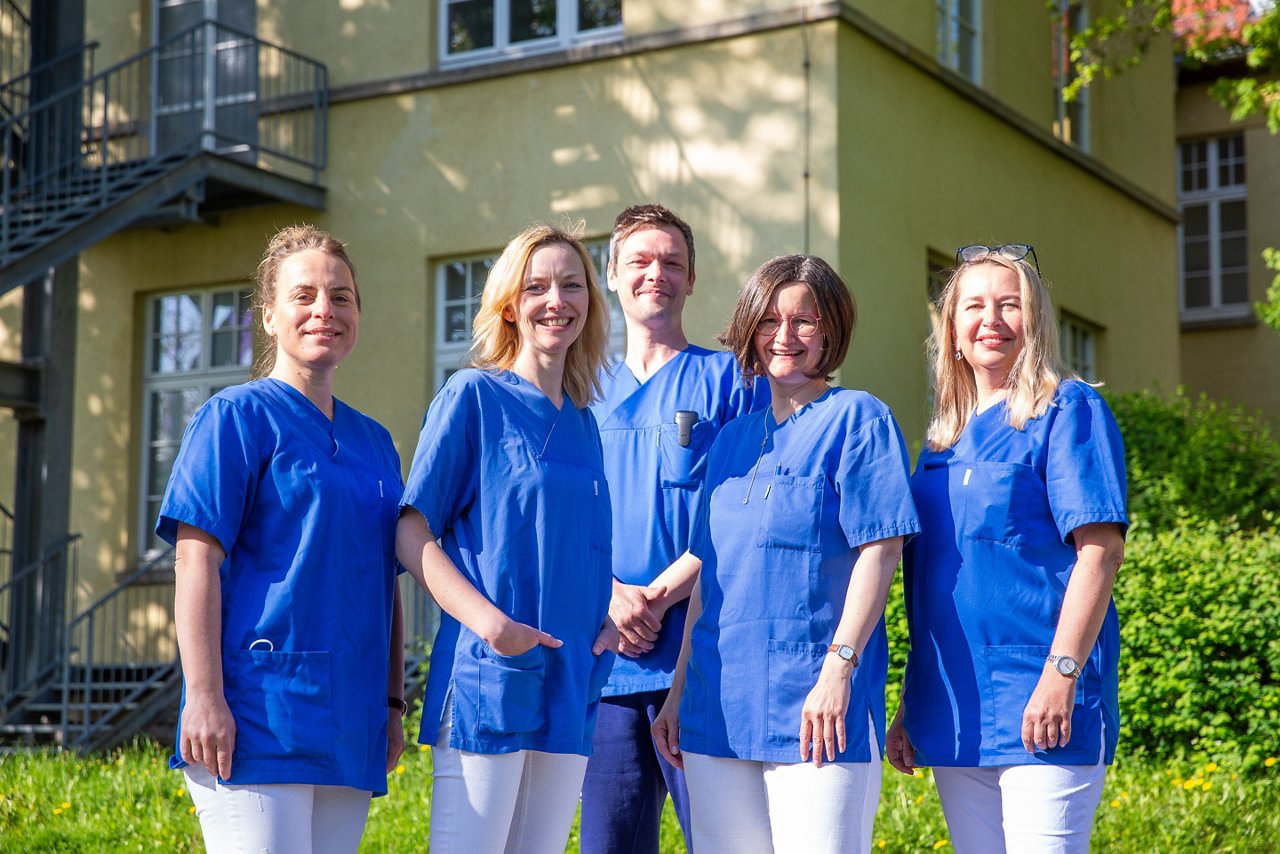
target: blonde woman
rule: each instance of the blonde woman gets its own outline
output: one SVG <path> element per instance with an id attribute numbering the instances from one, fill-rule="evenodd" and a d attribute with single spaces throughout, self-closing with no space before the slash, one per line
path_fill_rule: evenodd
<path id="1" fill-rule="evenodd" d="M 1113 417 L 1097 391 L 1068 372 L 1060 360 L 1055 316 L 1031 245 L 963 246 L 941 301 L 941 322 L 933 343 L 937 395 L 935 412 L 911 484 L 923 531 L 906 549 L 904 564 L 911 643 L 902 701 L 888 738 L 888 759 L 905 774 L 922 764 L 932 767 L 956 852 L 1046 851 L 1087 853 L 1092 821 L 1118 735 L 1117 678 L 1119 627 L 1111 591 L 1122 557 L 1127 518 L 1123 445 Z"/>
<path id="2" fill-rule="evenodd" d="M 599 698 L 610 673 L 617 634 L 607 616 L 611 591 L 609 498 L 604 479 L 599 431 L 587 406 L 596 395 L 607 343 L 607 311 L 588 253 L 574 234 L 540 224 L 513 238 L 490 271 L 474 326 L 472 366 L 455 374 L 428 409 L 407 483 L 397 537 L 397 555 L 410 573 L 434 595 L 444 614 L 432 651 L 420 741 L 433 746 L 434 770 L 430 848 L 437 852 L 478 851 L 563 852 L 591 748 Z"/>

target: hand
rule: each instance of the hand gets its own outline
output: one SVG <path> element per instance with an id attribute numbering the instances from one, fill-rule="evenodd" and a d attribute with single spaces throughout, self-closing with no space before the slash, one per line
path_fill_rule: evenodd
<path id="1" fill-rule="evenodd" d="M 651 726 L 651 734 L 660 753 L 674 767 L 683 769 L 683 759 L 679 745 L 679 705 L 682 692 L 673 687 L 668 693 L 666 700 Z"/>
<path id="2" fill-rule="evenodd" d="M 1024 712 L 1021 734 L 1025 749 L 1030 753 L 1068 745 L 1071 733 L 1071 718 L 1077 685 L 1077 679 L 1064 677 L 1047 664 Z"/>
<path id="3" fill-rule="evenodd" d="M 389 775 L 397 766 L 399 760 L 405 750 L 405 743 L 402 712 L 398 709 L 389 707 L 387 729 L 388 743 L 386 763 L 386 771 Z"/>
<path id="4" fill-rule="evenodd" d="M 891 765 L 899 771 L 907 775 L 913 776 L 915 772 L 914 749 L 906 732 L 903 721 L 904 715 L 904 705 L 900 702 L 897 712 L 886 734 L 886 757 Z"/>
<path id="5" fill-rule="evenodd" d="M 621 637 L 619 652 L 634 657 L 650 651 L 654 648 L 666 609 L 663 603 L 666 592 L 666 587 L 650 587 L 626 584 L 615 580 L 608 612 Z"/>
<path id="6" fill-rule="evenodd" d="M 851 687 L 852 664 L 832 655 L 827 655 L 817 682 L 806 698 L 802 710 L 802 720 L 800 730 L 800 753 L 802 762 L 809 762 L 811 750 L 815 766 L 822 767 L 825 752 L 827 761 L 835 761 L 837 753 L 846 750 L 845 717 L 848 709 Z"/>
<path id="7" fill-rule="evenodd" d="M 540 645 L 552 648 L 558 648 L 563 645 L 562 641 L 536 628 L 508 618 L 504 616 L 499 625 L 485 639 L 493 651 L 504 656 L 514 656 L 521 655 Z"/>
<path id="8" fill-rule="evenodd" d="M 619 633 L 611 618 L 606 616 L 592 648 L 592 654 L 598 656 L 607 651 L 617 652 L 619 648 Z"/>
<path id="9" fill-rule="evenodd" d="M 214 776 L 225 781 L 230 781 L 236 734 L 235 721 L 222 694 L 205 694 L 188 692 L 182 714 L 180 753 L 183 760 L 192 765 L 202 765 Z"/>

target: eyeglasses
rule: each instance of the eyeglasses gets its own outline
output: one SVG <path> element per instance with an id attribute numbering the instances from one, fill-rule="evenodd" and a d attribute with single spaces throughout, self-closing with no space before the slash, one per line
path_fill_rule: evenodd
<path id="1" fill-rule="evenodd" d="M 799 337 L 806 338 L 813 336 L 817 330 L 820 316 L 796 315 L 789 317 L 785 321 L 792 332 Z M 775 317 L 766 317 L 759 322 L 756 328 L 756 335 L 763 337 L 774 337 L 781 327 L 783 321 Z"/>
<path id="2" fill-rule="evenodd" d="M 1034 247 L 1028 244 L 1006 244 L 994 247 L 978 244 L 959 247 L 956 251 L 957 266 L 966 263 L 972 263 L 984 260 L 995 254 L 1009 261 L 1020 261 L 1030 255 L 1038 274 L 1040 270 Z"/>

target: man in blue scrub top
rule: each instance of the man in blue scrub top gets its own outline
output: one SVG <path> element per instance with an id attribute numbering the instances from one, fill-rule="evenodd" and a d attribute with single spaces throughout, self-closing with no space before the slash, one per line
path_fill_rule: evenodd
<path id="1" fill-rule="evenodd" d="M 695 577 L 670 567 L 686 551 L 704 479 L 707 453 L 719 429 L 733 418 L 768 405 L 766 386 L 744 387 L 732 355 L 690 345 L 682 327 L 682 312 L 695 284 L 693 235 L 688 224 L 662 205 L 636 205 L 618 215 L 611 238 L 607 282 L 621 304 L 627 327 L 627 356 L 602 378 L 603 398 L 592 407 L 600 428 L 606 476 L 613 501 L 613 593 L 609 612 L 621 635 L 621 650 L 600 706 L 593 748 L 582 790 L 581 850 L 586 854 L 613 852 L 658 852 L 660 816 L 669 791 L 687 841 L 689 837 L 688 806 L 683 774 L 659 755 L 649 729 L 668 692 L 683 636 L 686 607 Z"/>

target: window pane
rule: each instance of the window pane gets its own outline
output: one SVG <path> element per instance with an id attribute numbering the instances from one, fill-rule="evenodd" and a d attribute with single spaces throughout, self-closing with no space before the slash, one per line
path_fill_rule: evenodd
<path id="1" fill-rule="evenodd" d="M 578 30 L 583 31 L 599 28 L 616 26 L 622 24 L 621 0 L 578 0 Z"/>
<path id="2" fill-rule="evenodd" d="M 1183 257 L 1184 271 L 1188 274 L 1200 273 L 1209 270 L 1209 242 L 1204 240 L 1189 240 L 1184 242 Z"/>
<path id="3" fill-rule="evenodd" d="M 1220 228 L 1222 232 L 1246 232 L 1245 205 L 1244 201 L 1223 202 L 1220 206 Z"/>
<path id="4" fill-rule="evenodd" d="M 1195 237 L 1207 235 L 1209 230 L 1208 211 L 1208 205 L 1195 205 L 1186 207 L 1183 212 L 1183 232 L 1188 237 Z"/>
<path id="5" fill-rule="evenodd" d="M 1184 299 L 1185 307 L 1189 309 L 1194 308 L 1208 307 L 1210 303 L 1210 282 L 1207 274 L 1189 275 L 1184 278 Z"/>
<path id="6" fill-rule="evenodd" d="M 1222 276 L 1222 305 L 1234 305 L 1248 302 L 1248 284 L 1246 271 L 1228 273 L 1224 272 Z"/>
<path id="7" fill-rule="evenodd" d="M 471 262 L 470 266 L 471 278 L 471 294 L 478 298 L 487 279 L 488 273 L 496 258 L 490 257 L 483 259 Z"/>
<path id="8" fill-rule="evenodd" d="M 463 300 L 467 298 L 466 275 L 466 265 L 462 262 L 454 262 L 446 265 L 445 270 L 445 299 L 450 302 Z"/>
<path id="9" fill-rule="evenodd" d="M 452 306 L 447 309 L 445 339 L 451 343 L 464 342 L 470 340 L 470 314 L 465 306 Z"/>
<path id="10" fill-rule="evenodd" d="M 510 42 L 517 42 L 554 36 L 556 32 L 556 0 L 510 0 Z"/>
<path id="11" fill-rule="evenodd" d="M 966 25 L 959 26 L 957 50 L 958 48 L 957 68 L 961 73 L 970 78 L 976 78 L 976 37 L 974 31 Z"/>
<path id="12" fill-rule="evenodd" d="M 494 11 L 493 0 L 458 0 L 449 4 L 448 12 L 449 54 L 491 47 L 494 43 Z"/>
<path id="13" fill-rule="evenodd" d="M 1247 241 L 1244 236 L 1222 238 L 1220 245 L 1221 249 L 1221 265 L 1224 270 L 1231 268 L 1245 268 L 1247 264 Z"/>
<path id="14" fill-rule="evenodd" d="M 211 343 L 211 367 L 249 366 L 252 361 L 253 348 L 251 294 L 248 290 L 219 292 L 213 295 L 212 324 L 213 331 Z"/>

